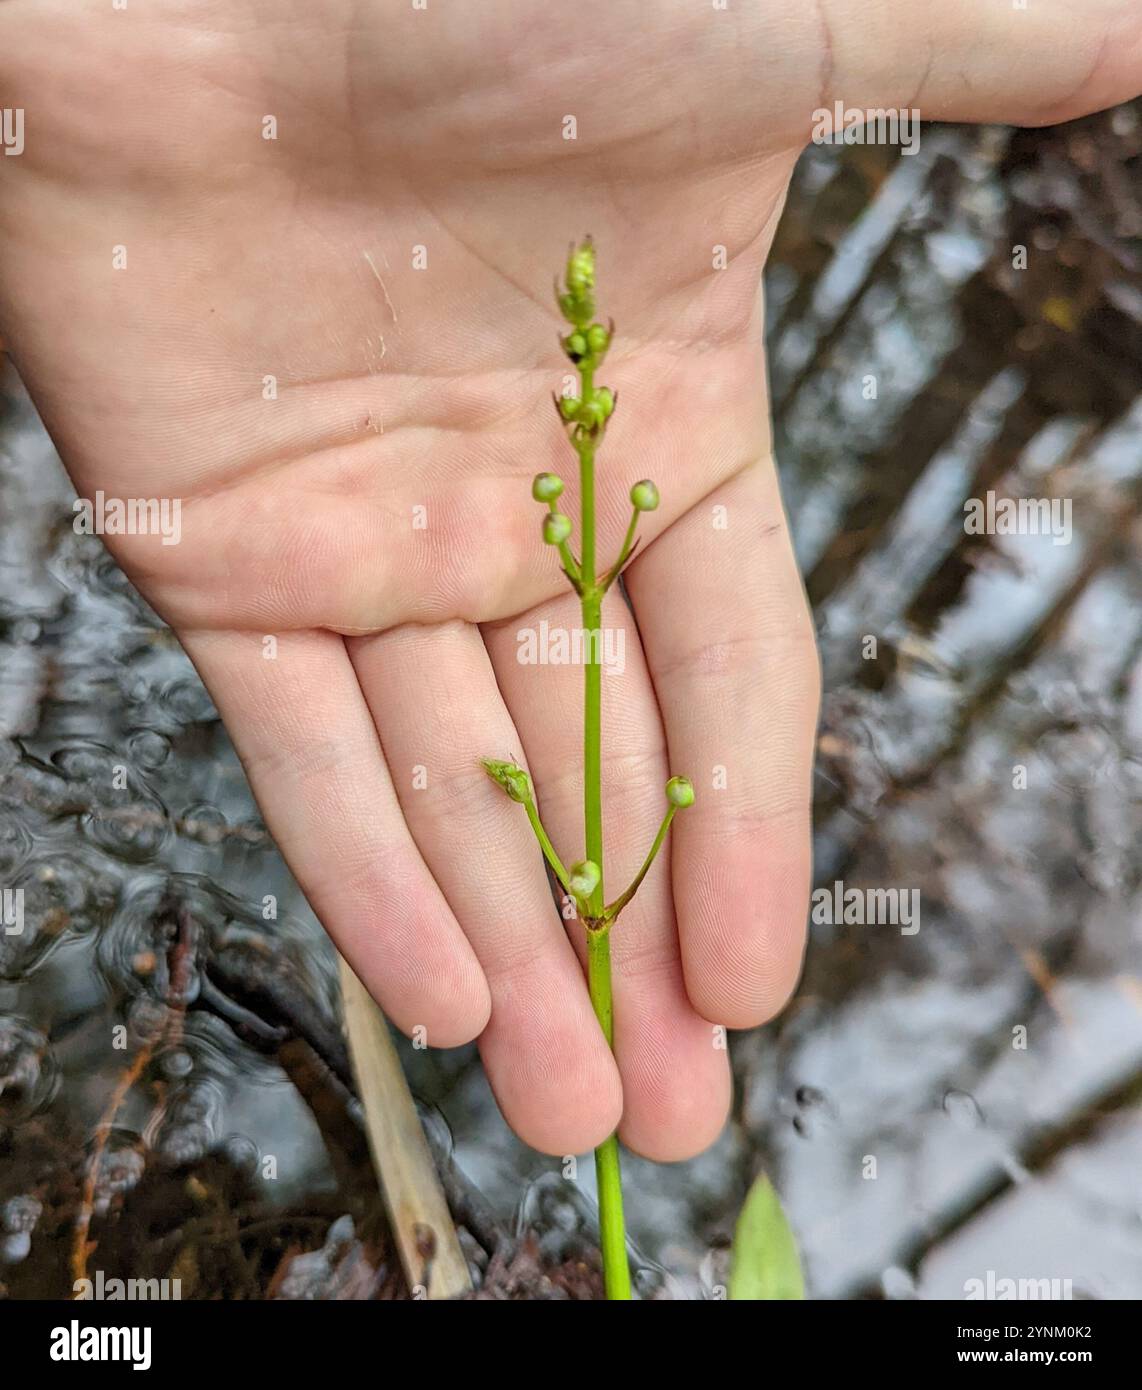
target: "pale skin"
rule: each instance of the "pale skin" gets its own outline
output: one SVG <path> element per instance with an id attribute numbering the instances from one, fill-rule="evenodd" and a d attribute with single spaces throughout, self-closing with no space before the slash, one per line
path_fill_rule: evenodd
<path id="1" fill-rule="evenodd" d="M 791 170 L 819 106 L 918 107 L 925 119 L 1055 123 L 1107 106 L 1142 90 L 1142 13 L 1135 0 L 981 0 L 711 4 L 633 0 L 400 4 L 347 0 L 127 0 L 4 0 L 0 5 L 0 105 L 25 108 L 25 153 L 0 159 L 0 330 L 82 495 L 182 497 L 182 543 L 107 538 L 119 562 L 183 642 L 227 724 L 268 824 L 324 925 L 394 1022 L 444 1047 L 476 1039 L 504 1117 L 530 1145 L 555 1154 L 583 1152 L 612 1132 L 656 1160 L 684 1159 L 712 1143 L 726 1119 L 731 1081 L 717 1027 L 752 1028 L 780 1010 L 799 976 L 810 869 L 808 797 L 819 685 L 813 634 L 778 493 L 764 387 L 759 281 Z M 582 856 L 580 669 L 517 663 L 520 627 L 577 623 L 578 606 L 541 535 L 529 478 L 548 469 L 568 480 L 563 509 L 577 516 L 575 469 L 548 398 L 564 379 L 550 284 L 571 239 L 590 231 L 599 249 L 601 310 L 617 320 L 617 341 L 598 379 L 621 397 L 599 459 L 600 561 L 610 563 L 628 522 L 630 483 L 652 476 L 663 495 L 626 577 L 639 629 L 613 591 L 604 621 L 627 627 L 625 674 L 603 680 L 607 895 L 625 888 L 655 834 L 670 773 L 690 775 L 699 795 L 614 932 L 616 1056 L 604 1045 L 583 984 L 581 930 L 561 924 L 526 817 L 479 769 L 480 755 L 525 760 L 548 831 L 567 862 Z"/>

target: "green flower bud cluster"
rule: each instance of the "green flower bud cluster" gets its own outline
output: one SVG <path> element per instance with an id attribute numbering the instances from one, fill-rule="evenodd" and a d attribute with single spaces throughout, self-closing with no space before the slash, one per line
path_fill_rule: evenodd
<path id="1" fill-rule="evenodd" d="M 559 398 L 559 413 L 566 422 L 575 423 L 590 431 L 598 430 L 611 416 L 615 408 L 615 395 L 608 387 L 599 387 L 593 389 L 586 399 L 575 396 Z"/>
<path id="2" fill-rule="evenodd" d="M 565 290 L 560 292 L 557 285 L 557 300 L 560 311 L 564 318 L 578 329 L 584 330 L 594 317 L 595 253 L 593 243 L 589 237 L 570 252 L 565 273 Z"/>
<path id="3" fill-rule="evenodd" d="M 511 800 L 520 803 L 527 803 L 533 799 L 531 781 L 527 772 L 511 762 L 488 758 L 483 758 L 481 763 L 487 775 L 505 791 Z"/>
<path id="4" fill-rule="evenodd" d="M 615 409 L 615 397 L 610 388 L 593 386 L 593 375 L 605 356 L 613 337 L 613 324 L 608 327 L 594 321 L 595 251 L 592 241 L 588 238 L 570 252 L 565 274 L 565 290 L 555 287 L 560 311 L 572 327 L 572 331 L 560 340 L 564 351 L 583 376 L 584 395 L 559 398 L 556 403 L 562 420 L 578 427 L 577 433 L 598 434 Z"/>
<path id="5" fill-rule="evenodd" d="M 599 323 L 593 323 L 583 331 L 577 329 L 562 339 L 561 344 L 566 354 L 574 364 L 597 366 L 602 360 L 611 343 L 613 328 L 608 328 Z"/>

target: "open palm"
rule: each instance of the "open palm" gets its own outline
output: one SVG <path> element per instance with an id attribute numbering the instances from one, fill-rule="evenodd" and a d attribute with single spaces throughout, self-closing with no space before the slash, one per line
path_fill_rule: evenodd
<path id="1" fill-rule="evenodd" d="M 532 1145 L 558 1154 L 588 1149 L 621 1122 L 624 1140 L 653 1158 L 682 1158 L 708 1145 L 724 1122 L 730 1083 L 718 1026 L 752 1026 L 779 1009 L 799 971 L 809 872 L 809 774 L 818 695 L 813 637 L 779 499 L 770 449 L 758 285 L 789 173 L 818 105 L 916 106 L 929 118 L 1061 120 L 1142 88 L 1142 23 L 1132 0 L 1091 0 L 1080 20 L 1065 0 L 1010 12 L 986 0 L 929 8 L 916 0 L 883 16 L 847 0 L 807 8 L 596 1 L 556 9 L 535 0 L 424 8 L 359 0 L 161 0 L 116 12 L 106 0 L 0 3 L 0 77 L 4 104 L 25 109 L 25 153 L 0 160 L 0 327 L 81 493 L 181 499 L 181 539 L 107 537 L 122 565 L 182 639 L 222 713 L 277 841 L 338 946 L 397 1024 L 445 1047 L 476 1037 L 505 1116 Z M 519 664 L 519 630 L 577 626 L 578 607 L 541 536 L 527 481 L 545 469 L 567 477 L 566 511 L 577 514 L 572 460 L 547 398 L 564 385 L 550 281 L 570 239 L 587 231 L 600 249 L 600 303 L 618 329 L 602 378 L 621 398 L 600 457 L 600 558 L 617 553 L 635 479 L 654 477 L 663 497 L 626 577 L 633 614 L 612 590 L 603 622 L 625 632 L 625 671 L 604 683 L 604 805 L 608 873 L 615 889 L 631 877 L 654 834 L 669 773 L 691 775 L 700 797 L 615 932 L 616 1060 L 594 1022 L 576 953 L 584 944 L 560 922 L 525 817 L 480 772 L 480 755 L 526 758 L 548 830 L 567 860 L 581 856 L 581 670 Z"/>

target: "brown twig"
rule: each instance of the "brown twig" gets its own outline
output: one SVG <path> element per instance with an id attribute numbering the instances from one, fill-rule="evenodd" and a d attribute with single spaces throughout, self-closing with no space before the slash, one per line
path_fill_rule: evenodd
<path id="1" fill-rule="evenodd" d="M 162 1028 L 156 1036 L 145 1041 L 117 1084 L 97 1126 L 76 1222 L 70 1263 L 74 1282 L 87 1279 L 87 1262 L 96 1244 L 87 1240 L 95 1205 L 99 1174 L 108 1139 L 118 1114 L 128 1095 L 145 1071 L 158 1048 L 169 1039 L 178 1036 L 185 1011 L 185 993 L 192 955 L 192 928 L 189 911 L 182 909 L 179 913 L 179 933 L 171 952 L 168 997 L 170 1012 Z"/>

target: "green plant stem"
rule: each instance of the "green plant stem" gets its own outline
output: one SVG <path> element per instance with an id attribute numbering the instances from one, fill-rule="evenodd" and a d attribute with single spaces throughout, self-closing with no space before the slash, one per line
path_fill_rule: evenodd
<path id="1" fill-rule="evenodd" d="M 634 547 L 634 537 L 640 514 L 639 510 L 635 507 L 618 558 L 604 577 L 601 586 L 605 592 L 618 576 L 627 560 L 630 556 Z"/>
<path id="2" fill-rule="evenodd" d="M 596 1180 L 600 1218 L 600 1243 L 607 1300 L 631 1300 L 629 1263 L 627 1258 L 618 1138 L 612 1134 L 595 1151 Z M 588 971 L 591 1002 L 609 1046 L 613 1047 L 613 1016 L 609 930 L 609 925 L 588 931 Z"/>
<path id="3" fill-rule="evenodd" d="M 591 918 L 601 917 L 604 903 L 601 786 L 601 642 L 588 638 L 584 686 L 584 833 L 586 857 L 600 867 L 600 880 L 588 903 Z M 600 1227 L 600 1243 L 607 1300 L 631 1299 L 630 1269 L 627 1257 L 618 1144 L 613 1134 L 595 1150 Z M 588 634 L 601 631 L 602 591 L 596 586 L 594 439 L 585 434 L 575 442 L 580 461 L 581 528 L 582 533 L 581 592 L 582 625 Z M 592 1006 L 608 1044 L 613 1050 L 613 1013 L 609 927 L 588 928 L 588 983 Z M 593 386 L 593 369 L 581 369 L 582 399 L 589 399 Z"/>
<path id="4" fill-rule="evenodd" d="M 559 542 L 558 551 L 564 571 L 573 586 L 578 592 L 580 584 L 580 568 L 574 557 L 567 542 Z"/>
<path id="5" fill-rule="evenodd" d="M 527 815 L 541 849 L 548 863 L 566 892 L 571 893 L 569 877 L 542 824 L 533 801 L 529 799 L 524 804 Z"/>
<path id="6" fill-rule="evenodd" d="M 670 805 L 664 818 L 646 859 L 638 873 L 630 885 L 618 899 L 604 910 L 604 917 L 608 923 L 616 918 L 622 910 L 633 897 L 660 850 L 665 839 L 677 809 L 675 805 Z"/>
<path id="7" fill-rule="evenodd" d="M 601 681 L 600 644 L 590 637 L 601 629 L 602 594 L 596 587 L 596 538 L 594 458 L 595 440 L 585 433 L 577 442 L 580 466 L 582 553 L 581 566 L 582 590 L 581 600 L 582 624 L 587 634 L 587 660 L 585 665 L 584 704 L 584 792 L 585 856 L 600 867 L 600 880 L 589 903 L 593 917 L 601 915 L 603 904 L 603 844 L 601 798 Z M 588 399 L 593 388 L 593 369 L 585 367 L 581 370 L 582 398 Z"/>

